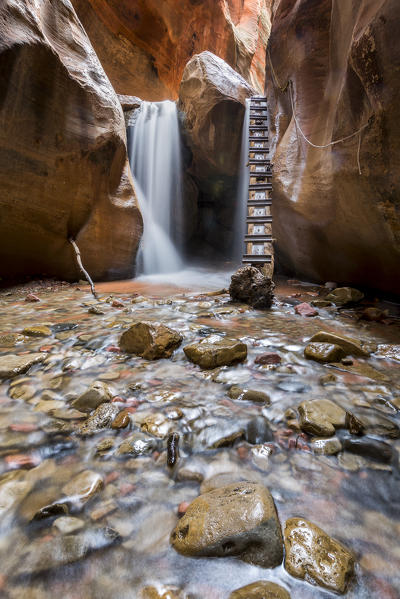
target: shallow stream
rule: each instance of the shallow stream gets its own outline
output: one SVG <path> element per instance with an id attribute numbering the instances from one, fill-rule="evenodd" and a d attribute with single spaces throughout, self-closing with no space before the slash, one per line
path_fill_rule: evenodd
<path id="1" fill-rule="evenodd" d="M 396 305 L 389 305 L 391 315 L 382 324 L 359 320 L 360 309 L 319 309 L 319 317 L 307 318 L 294 314 L 294 303 L 316 299 L 322 288 L 283 281 L 278 285 L 275 304 L 269 312 L 254 311 L 247 306 L 230 303 L 227 293 L 216 294 L 216 288 L 227 283 L 227 275 L 208 275 L 187 289 L 187 279 L 171 278 L 180 288 L 161 280 L 99 285 L 101 301 L 95 301 L 85 286 L 49 284 L 0 292 L 0 355 L 39 351 L 46 354 L 44 362 L 33 366 L 27 373 L 0 383 L 0 595 L 11 598 L 118 599 L 139 598 L 143 586 L 157 586 L 163 598 L 227 599 L 231 591 L 257 580 L 272 580 L 289 589 L 292 599 L 328 598 L 336 595 L 290 576 L 282 566 L 268 571 L 231 558 L 187 558 L 174 552 L 168 538 L 178 519 L 178 505 L 196 498 L 212 476 L 225 472 L 228 480 L 258 480 L 271 490 L 282 526 L 288 517 L 303 516 L 349 547 L 357 558 L 356 575 L 346 592 L 349 599 L 396 599 L 400 585 L 400 480 L 398 452 L 400 448 L 400 349 L 384 347 L 400 342 Z M 369 436 L 388 442 L 396 451 L 390 464 L 344 451 L 332 456 L 314 454 L 309 437 L 289 428 L 284 413 L 306 399 L 329 398 L 369 423 Z M 184 335 L 184 342 L 171 358 L 152 362 L 118 352 L 119 338 L 123 329 L 136 320 L 159 321 Z M 130 427 L 118 430 L 107 427 L 91 437 L 78 433 L 86 415 L 72 408 L 70 403 L 96 380 L 106 383 L 112 389 L 113 405 L 129 412 Z M 333 331 L 378 344 L 378 350 L 368 359 L 358 359 L 351 365 L 324 365 L 304 359 L 306 341 L 319 330 Z M 183 345 L 211 334 L 229 335 L 248 344 L 248 359 L 242 364 L 205 372 L 185 359 Z M 99 474 L 104 484 L 87 502 L 73 501 L 64 489 L 81 470 Z M 65 548 L 61 540 L 68 527 L 60 514 L 35 520 L 38 510 L 55 503 L 67 505 L 77 542 Z M 119 454 L 118 447 L 140 429 L 151 441 L 148 453 L 138 456 Z M 271 405 L 231 399 L 227 394 L 232 385 L 268 393 Z M 173 431 L 181 434 L 180 459 L 172 470 L 166 464 L 166 436 Z M 274 435 L 266 451 L 254 451 L 254 430 L 267 420 Z M 44 337 L 3 337 L 37 325 L 50 327 L 51 333 Z M 256 365 L 257 356 L 267 351 L 280 354 L 280 365 Z M 41 302 L 25 302 L 28 290 L 37 294 Z M 111 543 L 107 527 L 119 534 L 118 542 Z M 88 313 L 97 304 L 103 314 Z M 331 382 L 320 377 L 333 373 Z"/>

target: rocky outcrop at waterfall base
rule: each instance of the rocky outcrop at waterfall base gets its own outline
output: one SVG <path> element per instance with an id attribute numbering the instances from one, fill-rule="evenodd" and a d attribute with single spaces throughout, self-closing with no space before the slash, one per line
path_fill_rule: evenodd
<path id="1" fill-rule="evenodd" d="M 267 309 L 271 307 L 273 301 L 275 285 L 271 279 L 263 274 L 259 269 L 252 266 L 246 266 L 239 269 L 232 276 L 229 291 L 232 301 L 237 302 L 244 302 L 257 309 Z"/>
<path id="2" fill-rule="evenodd" d="M 315 280 L 330 280 L 353 283 L 396 293 L 400 292 L 398 269 L 400 254 L 399 200 L 400 176 L 398 165 L 400 153 L 400 125 L 398 117 L 400 46 L 400 14 L 397 0 L 349 0 L 345 3 L 330 0 L 289 2 L 278 0 L 275 5 L 267 62 L 267 93 L 271 120 L 270 129 L 274 167 L 274 237 L 280 266 Z M 323 149 L 312 147 L 302 137 L 299 127 L 314 145 L 325 145 L 353 134 L 363 127 L 362 132 L 345 141 Z"/>
<path id="3" fill-rule="evenodd" d="M 179 92 L 179 107 L 183 114 L 184 140 L 187 146 L 186 161 L 187 176 L 191 183 L 185 185 L 188 192 L 194 181 L 197 190 L 199 207 L 196 252 L 207 243 L 231 257 L 236 200 L 238 191 L 242 129 L 245 111 L 245 101 L 255 93 L 248 83 L 224 61 L 210 52 L 203 52 L 189 60 L 184 71 Z"/>
<path id="4" fill-rule="evenodd" d="M 0 185 L 2 192 L 0 199 L 0 241 L 1 273 L 2 277 L 42 274 L 64 278 L 79 278 L 74 252 L 68 238 L 77 240 L 85 266 L 94 278 L 112 278 L 131 275 L 133 271 L 133 258 L 142 227 L 127 161 L 125 126 L 120 104 L 69 1 L 7 0 L 0 7 Z"/>
<path id="5" fill-rule="evenodd" d="M 208 49 L 222 58 L 261 92 L 264 86 L 265 70 L 265 49 L 270 29 L 271 0 L 229 0 L 208 0 L 184 2 L 173 0 L 140 0 L 133 3 L 129 0 L 72 0 L 79 17 L 116 91 L 122 94 L 136 94 L 146 100 L 155 101 L 176 98 L 183 71 L 188 60 L 195 54 Z"/>

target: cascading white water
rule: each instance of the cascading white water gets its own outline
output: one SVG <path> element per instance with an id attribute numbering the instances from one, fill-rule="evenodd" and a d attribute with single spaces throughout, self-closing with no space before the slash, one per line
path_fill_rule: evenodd
<path id="1" fill-rule="evenodd" d="M 249 136 L 250 114 L 250 99 L 246 99 L 245 114 L 243 123 L 241 149 L 239 179 L 237 203 L 234 226 L 234 238 L 233 257 L 235 262 L 240 263 L 244 252 L 244 236 L 246 232 L 247 203 L 250 175 L 250 169 L 248 164 L 249 160 Z"/>
<path id="2" fill-rule="evenodd" d="M 144 230 L 137 258 L 137 268 L 138 274 L 166 273 L 179 271 L 184 266 L 177 247 L 177 232 L 182 233 L 182 225 L 179 221 L 182 217 L 182 172 L 179 127 L 176 103 L 169 101 L 155 103 L 147 102 L 142 103 L 135 123 L 131 130 L 129 151 L 131 168 L 134 178 L 138 199 L 144 222 Z"/>

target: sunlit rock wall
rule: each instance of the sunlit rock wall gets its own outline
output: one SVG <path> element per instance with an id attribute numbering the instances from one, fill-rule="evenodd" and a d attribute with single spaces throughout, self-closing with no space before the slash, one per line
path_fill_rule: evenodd
<path id="1" fill-rule="evenodd" d="M 4 0 L 0 7 L 0 255 L 2 277 L 43 274 L 65 278 L 78 277 L 74 254 L 67 238 L 74 237 L 80 247 L 84 264 L 95 279 L 129 276 L 133 273 L 133 258 L 142 228 L 141 217 L 136 205 L 130 172 L 127 163 L 125 125 L 120 103 L 99 62 L 69 0 Z"/>
<path id="2" fill-rule="evenodd" d="M 399 266 L 400 262 L 400 129 L 399 108 L 400 86 L 400 3 L 396 0 L 277 0 L 274 6 L 273 23 L 269 47 L 275 78 L 268 58 L 267 63 L 267 93 L 270 105 L 274 174 L 274 228 L 280 264 L 292 272 L 319 280 L 332 280 L 400 292 Z M 362 131 L 359 159 L 361 170 L 360 176 L 357 159 L 359 136 L 325 149 L 314 148 L 304 141 L 293 117 L 289 88 L 282 92 L 277 86 L 285 87 L 289 79 L 293 84 L 294 112 L 305 135 L 316 145 L 324 145 L 352 134 L 373 117 L 371 124 Z"/>
<path id="3" fill-rule="evenodd" d="M 138 0 L 71 0 L 116 91 L 121 94 L 138 95 L 143 99 L 153 101 L 176 98 L 183 71 L 187 62 L 192 56 L 205 50 L 211 51 L 222 58 L 249 81 L 259 91 L 263 90 L 265 74 L 265 48 L 270 28 L 270 6 L 273 0 Z"/>

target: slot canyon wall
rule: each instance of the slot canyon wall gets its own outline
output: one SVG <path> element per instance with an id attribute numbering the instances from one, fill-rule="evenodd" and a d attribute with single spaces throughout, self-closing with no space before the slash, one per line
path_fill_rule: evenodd
<path id="1" fill-rule="evenodd" d="M 137 208 L 127 159 L 124 117 L 118 99 L 99 62 L 69 0 L 4 0 L 0 9 L 0 240 L 1 278 L 35 275 L 57 276 L 63 279 L 80 278 L 73 250 L 67 238 L 74 237 L 80 248 L 85 266 L 94 278 L 114 278 L 133 275 L 133 258 L 142 230 L 141 216 Z"/>
<path id="2" fill-rule="evenodd" d="M 138 96 L 146 100 L 155 101 L 177 98 L 180 83 L 186 63 L 193 55 L 209 50 L 223 59 L 253 85 L 261 93 L 263 89 L 265 74 L 265 49 L 270 29 L 270 7 L 273 0 L 184 0 L 180 2 L 173 0 L 99 0 L 72 0 L 76 11 L 89 36 L 103 66 L 117 93 Z"/>
<path id="3" fill-rule="evenodd" d="M 400 293 L 400 122 L 398 116 L 400 53 L 400 5 L 396 0 L 278 0 L 274 3 L 267 69 L 267 93 L 270 107 L 272 148 L 274 167 L 274 233 L 280 266 L 290 272 L 316 280 L 330 280 Z M 371 119 L 369 126 L 362 131 L 360 154 L 361 176 L 357 164 L 359 136 L 325 149 L 314 148 L 304 141 L 294 119 L 289 87 L 282 91 L 288 80 L 292 81 L 294 112 L 305 135 L 316 145 L 324 145 L 352 134 Z"/>

